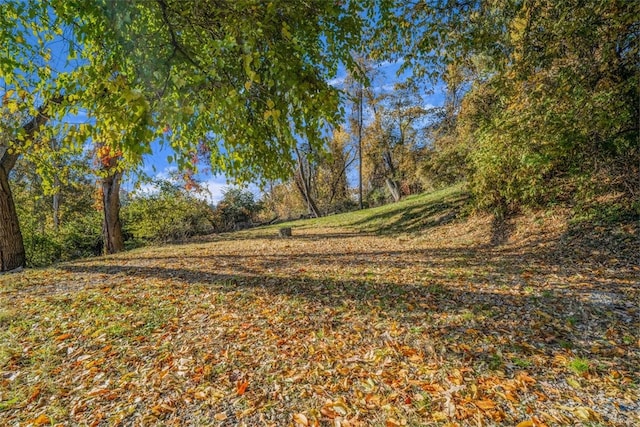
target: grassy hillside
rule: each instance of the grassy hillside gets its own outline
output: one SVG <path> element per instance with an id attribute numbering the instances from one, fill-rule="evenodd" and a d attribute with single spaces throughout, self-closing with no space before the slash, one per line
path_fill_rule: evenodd
<path id="1" fill-rule="evenodd" d="M 350 212 L 314 219 L 299 221 L 278 225 L 278 227 L 287 226 L 297 226 L 303 229 L 317 227 L 334 227 L 349 228 L 353 230 L 381 233 L 411 233 L 449 222 L 458 217 L 462 217 L 466 208 L 465 203 L 469 198 L 460 187 L 451 187 L 436 192 L 410 196 L 397 203 L 389 204 L 374 208 Z"/>
<path id="2" fill-rule="evenodd" d="M 568 211 L 538 212 L 500 222 L 487 215 L 467 215 L 465 194 L 458 187 L 406 199 L 398 204 L 314 220 L 292 222 L 292 238 L 277 237 L 280 225 L 217 236 L 179 245 L 144 248 L 113 256 L 84 260 L 0 277 L 0 425 L 138 425 L 287 426 L 560 425 L 633 425 L 639 423 L 640 307 L 637 254 L 637 223 L 594 224 L 571 221 Z"/>

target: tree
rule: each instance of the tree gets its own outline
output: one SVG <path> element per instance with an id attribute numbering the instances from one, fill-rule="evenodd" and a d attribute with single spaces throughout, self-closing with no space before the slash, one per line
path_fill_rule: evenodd
<path id="1" fill-rule="evenodd" d="M 370 59 L 361 54 L 357 56 L 356 60 L 358 67 L 348 74 L 345 80 L 345 91 L 351 104 L 351 114 L 349 118 L 349 124 L 350 130 L 355 140 L 355 144 L 357 148 L 358 168 L 358 204 L 360 209 L 363 209 L 363 148 L 364 126 L 364 115 L 367 104 L 371 107 L 376 104 L 375 95 L 370 85 L 376 75 Z"/>
<path id="2" fill-rule="evenodd" d="M 9 174 L 15 165 L 19 157 L 11 145 L 11 141 L 0 141 L 0 271 L 8 271 L 25 266 L 26 260 L 22 235 L 12 194 L 9 181 Z M 20 134 L 23 138 L 32 138 L 49 118 L 47 104 L 38 110 L 36 115 L 19 128 Z M 2 136 L 13 134 L 14 129 L 7 129 L 3 122 Z M 8 98 L 5 91 L 5 106 Z M 12 110 L 11 103 L 7 109 Z"/>
<path id="3" fill-rule="evenodd" d="M 640 152 L 638 141 L 640 111 L 637 106 L 638 68 L 637 56 L 640 51 L 638 40 L 640 6 L 638 2 L 592 0 L 558 2 L 543 0 L 523 2 L 496 2 L 441 0 L 427 3 L 396 3 L 394 12 L 383 16 L 374 41 L 378 50 L 405 59 L 404 68 L 412 69 L 414 79 L 437 83 L 442 77 L 461 75 L 463 79 L 448 79 L 450 94 L 460 87 L 465 91 L 453 133 L 460 148 L 447 151 L 467 157 L 462 162 L 479 206 L 504 213 L 528 205 L 544 204 L 555 201 L 584 200 L 599 192 L 622 192 L 628 200 L 639 196 L 626 182 L 636 182 Z M 487 93 L 496 102 L 489 106 L 484 98 Z"/>
<path id="4" fill-rule="evenodd" d="M 0 174 L 0 213 L 3 218 L 0 234 L 1 269 L 5 271 L 24 264 L 20 233 L 6 177 L 14 157 L 36 149 L 27 143 L 52 115 L 59 116 L 83 109 L 96 123 L 78 132 L 78 140 L 91 139 L 122 153 L 124 161 L 133 163 L 149 149 L 149 142 L 168 128 L 167 142 L 177 151 L 176 161 L 181 166 L 188 165 L 192 154 L 202 144 L 209 146 L 213 172 L 224 172 L 244 181 L 256 177 L 267 179 L 286 176 L 291 172 L 293 163 L 292 150 L 299 136 L 317 147 L 328 124 L 338 125 L 340 117 L 338 92 L 327 83 L 341 62 L 351 69 L 356 65 L 350 54 L 353 47 L 361 45 L 364 21 L 361 14 L 365 5 L 357 2 L 318 2 L 207 0 L 194 1 L 170 0 L 120 2 L 24 2 L 20 0 L 6 0 L 0 11 L 0 40 L 4 47 L 0 59 L 0 76 L 6 89 L 5 98 L 20 99 L 21 109 L 32 112 L 34 126 L 23 128 L 21 141 L 15 138 L 19 130 L 14 128 L 6 149 L 12 148 Z M 52 40 L 65 40 L 65 48 L 54 52 L 51 47 Z M 62 71 L 54 66 L 66 60 L 67 64 Z"/>
<path id="5" fill-rule="evenodd" d="M 24 156 L 19 158 L 10 175 L 10 183 L 24 242 L 27 266 L 45 266 L 57 261 L 98 254 L 101 246 L 100 225 L 94 205 L 94 183 L 90 176 L 88 157 L 86 153 L 61 153 L 53 148 L 57 145 L 61 145 L 61 139 L 51 142 L 52 150 L 42 151 L 40 156 Z"/>
<path id="6" fill-rule="evenodd" d="M 121 152 L 114 152 L 109 146 L 98 144 L 96 152 L 98 167 L 98 173 L 101 177 L 100 182 L 99 194 L 100 198 L 99 204 L 103 212 L 103 223 L 102 230 L 104 245 L 104 254 L 111 254 L 119 252 L 124 249 L 124 240 L 122 232 L 122 226 L 120 218 L 120 189 L 123 176 L 123 171 L 119 164 L 119 160 L 122 156 Z"/>
<path id="7" fill-rule="evenodd" d="M 223 198 L 216 206 L 214 210 L 214 221 L 219 231 L 230 231 L 250 226 L 257 214 L 261 211 L 262 207 L 261 203 L 255 201 L 253 193 L 240 187 L 232 187 L 224 191 Z"/>
<path id="8" fill-rule="evenodd" d="M 315 199 L 314 193 L 315 185 L 314 180 L 317 173 L 317 160 L 311 146 L 307 143 L 306 150 L 297 146 L 293 148 L 296 154 L 297 166 L 294 175 L 294 182 L 300 194 L 303 198 L 307 207 L 309 215 L 316 218 L 322 216 Z"/>
<path id="9" fill-rule="evenodd" d="M 380 94 L 371 98 L 369 105 L 373 112 L 373 119 L 364 130 L 364 141 L 363 150 L 365 154 L 364 166 L 369 196 L 373 195 L 377 198 L 382 195 L 385 186 L 392 200 L 398 202 L 402 196 L 418 190 L 419 186 L 417 162 L 419 151 L 422 149 L 417 127 L 419 120 L 428 112 L 422 105 L 422 100 L 418 93 L 413 86 L 398 84 L 392 94 Z"/>
<path id="10" fill-rule="evenodd" d="M 319 161 L 318 176 L 316 179 L 318 198 L 324 206 L 325 212 L 340 210 L 344 209 L 348 205 L 351 200 L 349 193 L 347 174 L 350 167 L 357 158 L 349 144 L 350 137 L 344 128 L 339 128 L 334 130 L 327 142 L 327 155 L 322 157 Z"/>

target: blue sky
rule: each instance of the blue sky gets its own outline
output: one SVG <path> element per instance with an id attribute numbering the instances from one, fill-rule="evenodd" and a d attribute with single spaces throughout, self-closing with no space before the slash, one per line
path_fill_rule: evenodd
<path id="1" fill-rule="evenodd" d="M 168 162 L 167 157 L 173 154 L 171 149 L 155 141 L 152 145 L 154 154 L 144 157 L 143 173 L 155 179 L 169 179 L 171 173 L 176 171 L 176 166 Z M 377 76 L 371 84 L 376 94 L 389 93 L 393 91 L 394 84 L 406 78 L 406 74 L 398 77 L 397 73 L 401 64 L 384 61 L 375 66 L 378 71 Z M 212 175 L 208 173 L 200 173 L 197 177 L 205 191 L 198 196 L 213 204 L 217 203 L 222 198 L 224 190 L 232 185 L 224 175 Z M 423 106 L 427 108 L 442 105 L 444 98 L 442 91 L 437 91 L 429 95 L 423 94 Z M 329 83 L 338 88 L 342 88 L 346 77 L 346 72 L 342 69 L 335 78 L 331 79 Z M 154 190 L 154 186 L 150 184 L 142 184 L 140 192 L 149 192 Z M 260 192 L 257 186 L 249 184 L 249 188 L 257 197 Z M 350 177 L 351 185 L 355 185 L 355 166 Z M 365 116 L 371 117 L 372 111 L 365 112 Z M 125 187 L 132 188 L 132 182 L 128 182 Z"/>

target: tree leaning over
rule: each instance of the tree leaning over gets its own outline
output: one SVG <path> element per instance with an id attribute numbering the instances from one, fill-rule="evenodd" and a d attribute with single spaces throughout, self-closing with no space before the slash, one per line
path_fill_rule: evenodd
<path id="1" fill-rule="evenodd" d="M 180 167 L 189 167 L 198 153 L 208 152 L 213 172 L 223 172 L 240 180 L 277 178 L 289 175 L 293 169 L 292 149 L 300 137 L 319 148 L 329 125 L 337 126 L 341 118 L 339 92 L 327 83 L 342 63 L 358 74 L 351 52 L 363 46 L 364 10 L 381 11 L 368 2 L 329 2 L 322 0 L 305 2 L 244 0 L 218 0 L 93 1 L 89 0 L 28 2 L 9 0 L 0 5 L 0 41 L 7 47 L 0 55 L 0 77 L 5 89 L 5 98 L 37 118 L 38 107 L 46 105 L 47 117 L 63 117 L 69 113 L 85 111 L 90 120 L 74 132 L 77 143 L 98 143 L 122 154 L 121 167 L 138 164 L 143 154 L 150 153 L 150 142 L 159 137 L 176 151 L 175 160 Z M 12 270 L 25 263 L 18 223 L 10 203 L 2 203 L 1 214 L 13 227 L 0 235 L 0 251 L 3 257 L 2 271 Z M 8 130 L 12 137 L 1 139 L 11 156 L 27 155 L 41 146 L 35 143 L 46 131 L 55 134 L 62 121 L 46 121 L 31 135 L 17 128 Z M 63 41 L 65 48 L 52 49 L 53 41 Z"/>

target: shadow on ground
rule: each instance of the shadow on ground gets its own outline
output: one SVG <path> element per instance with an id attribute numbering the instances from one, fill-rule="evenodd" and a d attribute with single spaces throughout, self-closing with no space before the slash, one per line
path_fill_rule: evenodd
<path id="1" fill-rule="evenodd" d="M 462 217 L 469 200 L 469 196 L 461 193 L 456 193 L 443 199 L 439 199 L 435 201 L 428 202 L 422 205 L 410 207 L 400 206 L 396 209 L 389 210 L 376 215 L 369 216 L 364 219 L 350 223 L 349 225 L 379 234 L 411 233 L 450 223 Z"/>

